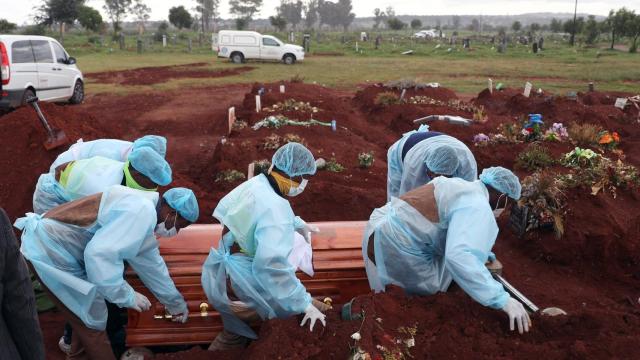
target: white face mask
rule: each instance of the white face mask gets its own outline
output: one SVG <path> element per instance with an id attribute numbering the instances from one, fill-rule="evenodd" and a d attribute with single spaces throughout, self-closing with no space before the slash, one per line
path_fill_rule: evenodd
<path id="1" fill-rule="evenodd" d="M 177 235 L 177 230 L 175 226 L 175 224 L 177 221 L 177 212 L 174 221 L 174 225 L 171 229 L 167 229 L 166 226 L 166 220 L 167 220 L 169 216 L 168 214 L 166 219 L 155 227 L 154 233 L 158 236 L 167 238 L 168 237 L 172 237 Z"/>
<path id="2" fill-rule="evenodd" d="M 294 197 L 300 195 L 304 190 L 305 189 L 308 182 L 308 180 L 307 179 L 303 179 L 299 186 L 295 188 L 290 188 L 289 192 L 287 195 L 291 197 Z"/>
<path id="3" fill-rule="evenodd" d="M 496 203 L 496 206 L 493 211 L 494 217 L 497 219 L 501 216 L 506 209 L 507 207 L 508 201 L 508 197 L 506 197 L 506 194 L 501 194 Z M 505 197 L 505 200 L 504 207 L 498 209 L 500 201 L 503 198 L 501 197 Z"/>

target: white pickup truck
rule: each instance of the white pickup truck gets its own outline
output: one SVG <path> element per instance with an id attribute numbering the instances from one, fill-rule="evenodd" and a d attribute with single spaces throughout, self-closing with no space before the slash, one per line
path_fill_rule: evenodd
<path id="1" fill-rule="evenodd" d="M 217 40 L 217 49 L 218 57 L 228 58 L 234 63 L 242 63 L 249 59 L 262 60 L 268 60 L 281 61 L 289 66 L 297 61 L 302 61 L 304 58 L 304 49 L 300 46 L 290 44 L 286 44 L 273 36 L 265 35 L 252 31 L 232 31 L 224 30 L 219 32 Z"/>

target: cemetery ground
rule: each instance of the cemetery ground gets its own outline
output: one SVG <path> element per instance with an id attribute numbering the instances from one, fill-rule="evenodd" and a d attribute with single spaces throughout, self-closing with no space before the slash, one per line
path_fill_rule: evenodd
<path id="1" fill-rule="evenodd" d="M 456 136 L 473 150 L 479 169 L 496 165 L 514 168 L 529 191 L 530 206 L 535 207 L 540 196 L 548 206 L 540 213 L 549 230 L 534 230 L 519 238 L 510 228 L 505 216 L 494 250 L 505 266 L 504 276 L 541 308 L 560 307 L 569 315 L 554 317 L 534 315 L 532 333 L 521 336 L 508 331 L 505 314 L 480 306 L 454 285 L 449 293 L 426 297 L 408 297 L 396 289 L 382 296 L 364 295 L 355 300 L 354 311 L 364 311 L 366 318 L 361 321 L 340 321 L 340 308 L 329 311 L 327 329 L 309 334 L 296 318 L 265 322 L 259 340 L 243 351 L 210 355 L 198 346 L 177 354 L 159 354 L 159 358 L 230 358 L 345 359 L 359 347 L 373 358 L 444 357 L 473 358 L 638 358 L 637 338 L 640 333 L 640 233 L 638 176 L 628 166 L 640 166 L 638 110 L 630 105 L 622 111 L 613 106 L 617 97 L 638 95 L 640 76 L 637 55 L 598 49 L 575 50 L 549 41 L 548 50 L 534 56 L 524 46 L 510 48 L 506 54 L 497 54 L 487 43 L 472 50 L 442 50 L 432 43 L 422 44 L 413 56 L 404 56 L 391 46 L 378 56 L 356 53 L 351 46 L 336 42 L 292 67 L 277 63 L 229 64 L 202 47 L 189 54 L 183 46 L 153 49 L 138 55 L 134 46 L 123 51 L 85 48 L 77 52 L 78 63 L 87 78 L 86 102 L 78 106 L 43 105 L 44 111 L 53 124 L 65 130 L 71 140 L 105 138 L 134 139 L 150 132 L 168 137 L 168 158 L 174 170 L 174 186 L 191 186 L 200 199 L 201 223 L 214 222 L 210 215 L 220 198 L 243 181 L 249 162 L 270 158 L 276 145 L 298 140 L 332 164 L 312 179 L 304 195 L 292 201 L 293 210 L 308 221 L 364 220 L 386 201 L 386 149 L 405 132 L 415 128 L 412 120 L 425 115 L 445 113 L 478 119 L 468 128 L 436 122 L 432 129 Z M 7 145 L 0 166 L 13 171 L 0 174 L 0 200 L 13 220 L 30 209 L 34 183 L 58 154 L 41 148 L 44 135 L 31 108 L 24 108 L 0 117 L 0 143 Z M 50 359 L 64 358 L 56 346 L 64 324 L 58 312 L 40 314 Z M 337 119 L 337 132 L 322 126 L 286 126 L 253 130 L 251 126 L 271 115 L 300 120 L 312 118 L 325 122 Z M 527 113 L 542 113 L 546 125 L 535 144 L 521 133 Z M 227 108 L 235 106 L 239 124 L 228 134 Z M 544 92 L 527 98 L 521 94 L 526 80 Z M 487 77 L 505 85 L 507 90 L 488 93 Z M 544 210 L 562 218 L 562 235 L 557 238 L 557 229 Z M 261 114 L 255 111 L 255 93 L 265 88 Z M 444 87 L 414 89 L 411 83 L 438 82 Z M 543 180 L 552 184 L 561 179 L 565 184 L 562 190 L 552 186 L 542 189 Z M 597 160 L 585 160 L 586 149 L 593 149 Z M 373 163 L 362 163 L 361 154 L 373 154 Z M 399 100 L 400 87 L 407 85 L 407 99 Z M 597 92 L 587 93 L 587 83 L 593 81 Z M 410 79 L 391 87 L 389 80 Z M 287 86 L 284 95 L 279 92 L 280 84 Z M 350 337 L 359 331 L 360 341 Z"/>

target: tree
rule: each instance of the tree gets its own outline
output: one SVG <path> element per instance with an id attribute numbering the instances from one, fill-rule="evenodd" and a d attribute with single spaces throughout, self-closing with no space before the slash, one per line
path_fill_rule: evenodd
<path id="1" fill-rule="evenodd" d="M 387 17 L 384 11 L 383 11 L 379 8 L 375 8 L 373 14 L 374 12 L 374 24 L 373 28 L 376 29 L 379 27 L 380 23 L 382 23 L 386 18 Z"/>
<path id="2" fill-rule="evenodd" d="M 103 22 L 102 16 L 99 11 L 91 7 L 82 5 L 78 10 L 78 21 L 82 27 L 86 29 L 95 32 L 99 32 L 102 26 Z"/>
<path id="3" fill-rule="evenodd" d="M 638 39 L 640 36 L 640 15 L 636 15 L 632 10 L 632 15 L 625 24 L 625 34 L 630 37 L 632 41 L 629 51 L 631 53 L 636 53 L 638 44 L 637 43 Z"/>
<path id="4" fill-rule="evenodd" d="M 17 25 L 8 21 L 5 19 L 0 19 L 0 33 L 4 33 L 7 34 L 13 32 L 17 27 Z"/>
<path id="5" fill-rule="evenodd" d="M 518 32 L 522 29 L 522 24 L 518 21 L 514 21 L 511 27 L 513 31 L 517 33 Z"/>
<path id="6" fill-rule="evenodd" d="M 334 27 L 342 26 L 345 32 L 356 16 L 351 12 L 352 8 L 351 0 L 340 0 L 336 3 L 323 0 L 318 0 L 318 12 L 320 19 L 320 25 L 325 24 Z"/>
<path id="7" fill-rule="evenodd" d="M 219 10 L 220 0 L 196 0 L 197 4 L 196 11 L 200 13 L 200 20 L 202 24 L 202 31 L 205 32 L 210 30 L 211 20 L 215 24 L 217 19 L 219 15 Z"/>
<path id="8" fill-rule="evenodd" d="M 390 29 L 395 30 L 400 30 L 404 29 L 407 25 L 406 23 L 402 22 L 399 18 L 395 17 L 391 18 L 390 17 L 387 21 L 387 25 Z"/>
<path id="9" fill-rule="evenodd" d="M 588 19 L 585 24 L 584 30 L 585 40 L 586 43 L 591 45 L 595 43 L 600 33 L 600 28 L 598 23 L 594 15 L 589 15 Z"/>
<path id="10" fill-rule="evenodd" d="M 478 19 L 474 18 L 472 20 L 471 26 L 471 30 L 475 32 L 480 32 L 480 23 Z"/>
<path id="11" fill-rule="evenodd" d="M 421 20 L 417 19 L 413 19 L 410 24 L 411 28 L 415 30 L 418 29 L 420 29 L 422 27 L 422 23 Z"/>
<path id="12" fill-rule="evenodd" d="M 146 29 L 145 26 L 146 22 L 149 20 L 150 16 L 151 8 L 142 2 L 144 0 L 134 0 L 134 3 L 131 9 L 131 11 L 135 18 L 138 22 L 138 30 L 140 35 L 142 35 Z"/>
<path id="13" fill-rule="evenodd" d="M 460 26 L 461 20 L 460 16 L 456 15 L 452 17 L 453 28 L 456 30 L 459 30 Z"/>
<path id="14" fill-rule="evenodd" d="M 531 23 L 529 26 L 530 31 L 535 33 L 541 30 L 541 25 L 537 23 Z"/>
<path id="15" fill-rule="evenodd" d="M 346 33 L 348 28 L 351 24 L 355 18 L 355 14 L 351 12 L 353 8 L 352 7 L 352 0 L 338 0 L 338 9 L 339 23 L 343 28 Z"/>
<path id="16" fill-rule="evenodd" d="M 290 0 L 281 0 L 281 4 L 277 9 L 277 14 L 281 17 L 288 23 L 292 25 L 295 30 L 298 24 L 302 21 L 303 3 L 299 0 L 294 2 Z"/>
<path id="17" fill-rule="evenodd" d="M 611 43 L 610 48 L 613 49 L 615 45 L 615 41 L 617 37 L 624 36 L 627 29 L 625 28 L 628 21 L 632 20 L 634 13 L 629 11 L 624 7 L 616 11 L 611 10 L 608 17 L 605 21 L 605 28 L 611 32 Z"/>
<path id="18" fill-rule="evenodd" d="M 45 0 L 43 5 L 40 8 L 40 15 L 38 17 L 41 23 L 48 25 L 59 24 L 60 40 L 63 43 L 66 24 L 72 24 L 77 20 L 79 7 L 84 5 L 85 0 Z"/>
<path id="19" fill-rule="evenodd" d="M 311 29 L 318 20 L 318 0 L 310 0 L 303 6 L 303 10 L 305 14 L 305 25 L 307 29 Z"/>
<path id="20" fill-rule="evenodd" d="M 179 29 L 190 28 L 193 22 L 191 14 L 183 6 L 174 7 L 170 8 L 169 13 L 169 19 L 170 23 L 177 27 Z"/>
<path id="21" fill-rule="evenodd" d="M 554 17 L 551 21 L 550 26 L 550 30 L 554 33 L 558 33 L 562 32 L 563 28 L 562 21 L 555 18 Z"/>
<path id="22" fill-rule="evenodd" d="M 580 17 L 575 20 L 575 26 L 573 20 L 568 20 L 563 24 L 563 28 L 564 32 L 573 34 L 572 33 L 575 31 L 576 34 L 582 33 L 585 25 L 585 21 L 583 17 Z"/>
<path id="23" fill-rule="evenodd" d="M 117 34 L 121 29 L 120 25 L 121 21 L 125 18 L 127 13 L 130 11 L 132 0 L 105 0 L 105 4 L 103 7 L 107 13 L 113 24 L 114 34 Z"/>
<path id="24" fill-rule="evenodd" d="M 236 20 L 235 18 L 236 29 L 239 30 L 243 30 L 247 28 L 249 23 L 249 20 L 245 18 L 237 18 Z"/>
<path id="25" fill-rule="evenodd" d="M 236 16 L 237 20 L 241 18 L 246 20 L 245 27 L 257 12 L 259 12 L 261 7 L 263 3 L 263 0 L 229 0 L 230 9 L 230 13 Z M 235 23 L 238 25 L 238 22 Z"/>
<path id="26" fill-rule="evenodd" d="M 280 15 L 276 15 L 278 16 L 270 16 L 269 18 L 271 25 L 275 27 L 278 31 L 282 32 L 286 29 L 287 23 L 286 19 L 282 16 Z"/>

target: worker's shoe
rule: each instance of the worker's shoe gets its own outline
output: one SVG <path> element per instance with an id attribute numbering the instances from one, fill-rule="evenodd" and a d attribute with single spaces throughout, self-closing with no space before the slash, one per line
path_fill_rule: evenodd
<path id="1" fill-rule="evenodd" d="M 211 344 L 208 349 L 210 351 L 219 351 L 236 349 L 243 348 L 247 347 L 250 341 L 250 339 L 246 337 L 239 335 L 224 330 L 220 332 Z"/>
<path id="2" fill-rule="evenodd" d="M 65 341 L 65 340 L 64 336 L 62 336 L 59 341 L 58 344 L 59 347 L 62 352 L 68 355 L 70 354 L 71 350 L 71 344 L 67 344 Z"/>

